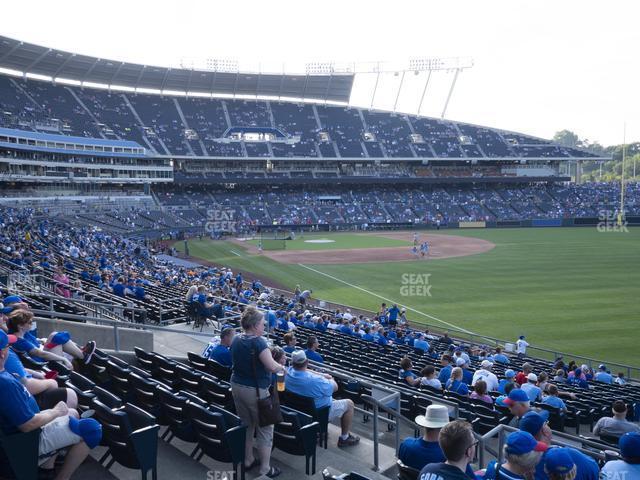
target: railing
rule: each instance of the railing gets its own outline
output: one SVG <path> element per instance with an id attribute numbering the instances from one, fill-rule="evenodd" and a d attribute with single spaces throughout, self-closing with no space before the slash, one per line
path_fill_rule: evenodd
<path id="1" fill-rule="evenodd" d="M 64 301 L 70 305 L 79 306 L 88 311 L 94 314 L 94 316 L 78 315 L 79 319 L 86 318 L 95 318 L 118 321 L 120 319 L 125 319 L 130 315 L 131 319 L 131 324 L 136 323 L 135 317 L 136 313 L 140 313 L 142 319 L 146 318 L 146 309 L 125 305 L 110 304 L 99 302 L 89 301 L 77 298 L 67 298 L 56 295 L 22 290 L 17 290 L 16 293 L 27 297 L 30 295 L 37 295 L 38 299 L 44 299 L 48 301 L 48 310 L 38 309 L 32 311 L 44 311 L 54 313 L 59 316 L 64 314 L 56 311 L 54 303 L 55 300 Z"/>
<path id="2" fill-rule="evenodd" d="M 68 320 L 94 323 L 98 325 L 105 325 L 113 327 L 114 345 L 114 349 L 116 352 L 120 351 L 120 327 L 124 328 L 148 331 L 160 331 L 164 333 L 175 333 L 192 336 L 211 338 L 211 333 L 185 331 L 166 327 L 137 323 L 133 323 L 94 317 L 88 317 L 84 315 L 69 314 L 37 309 L 32 309 L 32 312 L 38 317 L 56 318 L 64 320 Z M 232 320 L 240 317 L 238 315 L 227 317 L 223 320 Z"/>
<path id="3" fill-rule="evenodd" d="M 582 437 L 578 438 L 562 432 L 553 431 L 553 439 L 551 443 L 558 446 L 574 448 L 594 459 L 601 460 L 609 460 L 616 457 L 619 453 L 619 449 L 612 446 L 602 450 L 604 444 Z M 487 458 L 487 453 L 495 457 L 499 463 L 503 463 L 504 459 L 504 448 L 506 437 L 509 433 L 519 431 L 519 429 L 502 424 L 497 426 L 485 434 L 479 437 L 478 456 L 479 468 L 484 468 L 488 465 Z M 493 452 L 488 445 L 489 441 L 493 441 L 497 436 L 498 446 L 497 451 Z M 582 444 L 597 449 L 593 450 L 582 448 Z M 579 441 L 581 446 L 574 444 Z"/>

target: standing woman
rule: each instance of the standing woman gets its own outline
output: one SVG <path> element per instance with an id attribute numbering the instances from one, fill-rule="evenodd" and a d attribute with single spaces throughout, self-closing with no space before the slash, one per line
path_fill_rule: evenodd
<path id="1" fill-rule="evenodd" d="M 237 414 L 248 427 L 246 436 L 245 453 L 245 466 L 247 471 L 259 465 L 261 475 L 273 478 L 281 473 L 280 469 L 270 466 L 270 457 L 273 439 L 273 425 L 263 427 L 259 427 L 257 388 L 261 399 L 268 397 L 273 373 L 284 370 L 283 366 L 274 360 L 266 341 L 263 337 L 265 325 L 263 314 L 257 310 L 255 306 L 248 306 L 242 315 L 241 320 L 243 334 L 235 337 L 231 347 L 231 352 L 233 363 L 231 380 L 232 392 Z M 254 456 L 254 435 L 257 457 Z"/>

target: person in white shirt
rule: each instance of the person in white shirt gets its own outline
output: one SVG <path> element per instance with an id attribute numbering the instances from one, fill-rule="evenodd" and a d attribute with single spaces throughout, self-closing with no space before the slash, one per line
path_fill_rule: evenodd
<path id="1" fill-rule="evenodd" d="M 529 346 L 529 343 L 525 341 L 525 336 L 523 335 L 519 337 L 519 338 L 516 342 L 516 350 L 519 357 L 521 357 L 525 356 L 527 347 Z"/>
<path id="2" fill-rule="evenodd" d="M 484 360 L 481 364 L 481 368 L 474 373 L 472 381 L 472 386 L 475 386 L 476 382 L 480 380 L 484 380 L 487 384 L 487 391 L 498 391 L 499 383 L 497 376 L 491 372 L 491 370 L 493 363 L 488 360 Z"/>
<path id="3" fill-rule="evenodd" d="M 433 365 L 429 365 L 422 369 L 421 373 L 422 377 L 420 381 L 420 385 L 427 386 L 434 388 L 438 390 L 442 390 L 442 385 L 439 379 L 435 377 L 435 369 Z"/>
<path id="4" fill-rule="evenodd" d="M 353 318 L 353 314 L 352 316 L 350 309 L 347 309 L 345 313 L 343 315 L 343 319 L 345 319 L 349 321 L 350 323 Z"/>

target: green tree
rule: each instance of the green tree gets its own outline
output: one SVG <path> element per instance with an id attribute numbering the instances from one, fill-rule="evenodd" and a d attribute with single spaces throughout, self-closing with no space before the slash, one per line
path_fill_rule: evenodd
<path id="1" fill-rule="evenodd" d="M 580 139 L 579 139 L 578 135 L 571 131 L 567 129 L 556 132 L 553 137 L 553 141 L 563 146 L 573 148 L 577 147 L 580 143 Z"/>

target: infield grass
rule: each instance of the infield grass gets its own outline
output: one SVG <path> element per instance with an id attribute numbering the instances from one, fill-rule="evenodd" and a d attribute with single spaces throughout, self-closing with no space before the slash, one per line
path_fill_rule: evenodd
<path id="1" fill-rule="evenodd" d="M 313 297 L 367 309 L 375 309 L 383 300 L 376 295 L 476 333 L 512 340 L 523 333 L 531 344 L 600 359 L 640 366 L 640 309 L 640 229 L 629 228 L 629 233 L 600 233 L 594 228 L 512 229 L 444 230 L 441 234 L 478 237 L 495 243 L 497 248 L 482 254 L 444 259 L 381 263 L 334 265 L 308 265 L 313 271 L 302 266 L 281 264 L 263 256 L 249 254 L 239 246 L 228 242 L 189 241 L 191 255 L 254 273 L 267 285 L 270 278 L 292 289 L 297 285 L 314 290 Z M 403 285 L 419 274 L 429 274 L 430 296 L 408 292 Z M 438 321 L 411 310 L 409 318 L 412 323 L 423 322 L 438 325 Z M 327 239 L 344 234 L 323 234 Z M 182 242 L 177 242 L 176 247 L 182 249 Z"/>
<path id="2" fill-rule="evenodd" d="M 286 241 L 286 250 L 322 250 L 343 249 L 364 248 L 413 246 L 411 242 L 370 234 L 338 233 L 312 233 L 314 234 L 297 235 L 295 240 Z M 256 239 L 246 242 L 257 247 L 259 241 Z M 269 239 L 269 235 L 265 235 L 263 239 Z M 330 240 L 324 244 L 323 240 Z"/>

